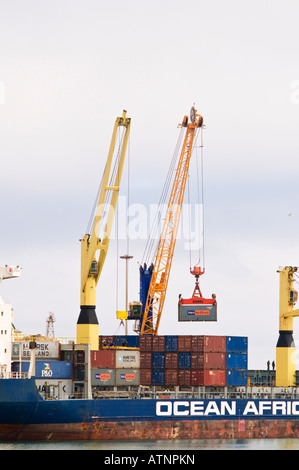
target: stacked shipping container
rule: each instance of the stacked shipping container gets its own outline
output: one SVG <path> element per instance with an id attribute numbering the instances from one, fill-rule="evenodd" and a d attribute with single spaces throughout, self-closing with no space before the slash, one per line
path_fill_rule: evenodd
<path id="1" fill-rule="evenodd" d="M 144 336 L 140 337 L 140 385 L 175 386 L 242 386 L 247 384 L 247 337 L 205 336 L 190 336 L 164 336 L 156 337 Z"/>

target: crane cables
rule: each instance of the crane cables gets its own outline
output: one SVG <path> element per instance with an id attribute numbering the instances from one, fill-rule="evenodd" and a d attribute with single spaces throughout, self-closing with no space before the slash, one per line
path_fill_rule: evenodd
<path id="1" fill-rule="evenodd" d="M 188 181 L 188 204 L 189 212 L 188 210 L 189 226 L 189 249 L 190 267 L 190 271 L 194 266 L 198 266 L 202 262 L 202 268 L 205 269 L 205 253 L 204 240 L 205 236 L 204 217 L 204 181 L 203 158 L 203 131 L 201 128 L 201 141 L 199 146 L 194 145 L 196 152 L 196 177 L 197 199 L 197 205 L 198 213 L 197 213 L 199 228 L 198 253 L 198 261 L 193 267 L 191 261 L 192 256 L 191 253 L 191 206 L 190 195 L 189 178 Z M 199 158 L 197 148 L 200 148 L 200 156 Z"/>
<path id="2" fill-rule="evenodd" d="M 165 208 L 166 199 L 168 195 L 171 182 L 172 181 L 176 163 L 177 163 L 179 152 L 181 146 L 184 133 L 184 128 L 181 128 L 177 142 L 170 164 L 164 185 L 157 208 L 149 235 L 147 241 L 143 256 L 141 261 L 141 265 L 145 264 L 149 265 L 154 259 L 158 248 L 160 235 L 159 230 L 161 222 L 163 215 L 162 213 Z M 158 237 L 158 241 L 154 250 L 155 241 Z"/>

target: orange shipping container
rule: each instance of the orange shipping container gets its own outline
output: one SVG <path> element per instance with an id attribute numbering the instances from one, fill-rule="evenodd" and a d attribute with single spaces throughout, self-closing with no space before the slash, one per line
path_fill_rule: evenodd
<path id="1" fill-rule="evenodd" d="M 107 369 L 114 369 L 115 367 L 115 350 L 92 350 L 91 353 L 91 368 Z"/>

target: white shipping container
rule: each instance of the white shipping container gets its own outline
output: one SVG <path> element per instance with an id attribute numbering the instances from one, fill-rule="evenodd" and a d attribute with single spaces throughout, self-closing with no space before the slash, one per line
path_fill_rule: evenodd
<path id="1" fill-rule="evenodd" d="M 116 357 L 115 366 L 117 369 L 122 368 L 140 368 L 140 351 L 130 350 L 116 350 Z"/>
<path id="2" fill-rule="evenodd" d="M 36 341 L 36 345 L 35 354 L 36 359 L 59 359 L 59 341 Z M 12 357 L 16 359 L 20 357 L 21 352 L 21 360 L 26 359 L 30 360 L 30 356 L 29 341 L 24 342 L 16 343 L 12 343 Z"/>

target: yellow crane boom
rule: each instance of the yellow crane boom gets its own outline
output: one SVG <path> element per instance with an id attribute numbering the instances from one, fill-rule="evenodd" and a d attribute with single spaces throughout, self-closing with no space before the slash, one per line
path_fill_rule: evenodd
<path id="1" fill-rule="evenodd" d="M 182 125 L 187 128 L 178 164 L 164 222 L 156 256 L 144 311 L 140 335 L 147 334 L 157 335 L 165 298 L 170 272 L 182 207 L 188 173 L 189 165 L 192 152 L 194 139 L 197 128 L 202 127 L 203 119 L 192 106 L 190 114 L 190 121 L 188 124 L 188 116 L 184 117 Z"/>
<path id="2" fill-rule="evenodd" d="M 87 343 L 91 345 L 91 349 L 96 351 L 99 347 L 99 327 L 96 312 L 96 287 L 103 268 L 109 245 L 117 200 L 119 192 L 122 173 L 129 135 L 130 129 L 131 119 L 126 117 L 126 111 L 124 110 L 122 116 L 116 118 L 107 160 L 104 172 L 94 219 L 91 232 L 84 235 L 81 240 L 81 275 L 80 298 L 81 309 L 77 324 L 77 344 Z M 120 145 L 118 158 L 116 162 L 116 171 L 112 172 L 111 167 L 116 144 L 117 134 L 120 127 L 124 127 L 124 134 Z M 99 238 L 99 233 L 104 224 L 105 226 L 102 239 Z M 108 192 L 111 192 L 111 198 L 110 203 L 106 204 Z M 104 213 L 107 207 L 107 214 Z"/>

